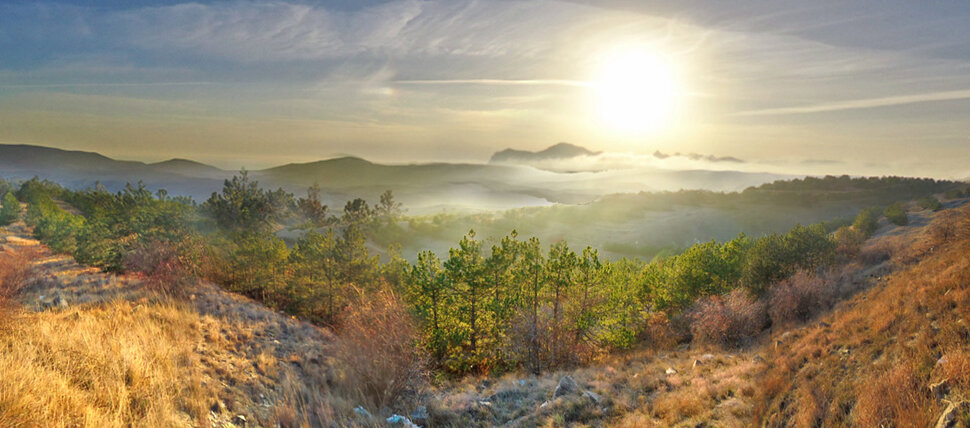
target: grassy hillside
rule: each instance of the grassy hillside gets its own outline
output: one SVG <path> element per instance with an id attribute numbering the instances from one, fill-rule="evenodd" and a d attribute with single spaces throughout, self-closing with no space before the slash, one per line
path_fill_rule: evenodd
<path id="1" fill-rule="evenodd" d="M 141 277 L 110 275 L 78 265 L 68 258 L 55 255 L 25 235 L 22 223 L 0 229 L 0 309 L 0 371 L 0 426 L 101 427 L 152 426 L 315 426 L 346 418 L 334 415 L 332 407 L 344 402 L 334 381 L 333 338 L 327 331 L 282 316 L 239 296 L 228 294 L 210 285 L 201 285 L 185 300 L 162 297 Z"/>
<path id="2" fill-rule="evenodd" d="M 871 289 L 840 306 L 820 322 L 795 331 L 790 342 L 771 349 L 767 356 L 770 365 L 763 375 L 757 417 L 767 426 L 930 426 L 951 403 L 959 403 L 970 396 L 970 328 L 967 324 L 970 313 L 970 214 L 970 206 L 936 213 L 929 227 L 885 237 L 885 243 L 891 250 L 891 262 L 898 270 Z M 970 416 L 964 410 L 955 420 L 965 424 Z"/>

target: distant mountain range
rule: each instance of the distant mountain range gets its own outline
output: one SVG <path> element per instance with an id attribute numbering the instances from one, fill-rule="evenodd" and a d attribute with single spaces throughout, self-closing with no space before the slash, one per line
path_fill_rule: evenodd
<path id="1" fill-rule="evenodd" d="M 575 145 L 560 143 L 542 151 L 505 150 L 495 154 L 489 164 L 459 163 L 379 164 L 351 156 L 306 163 L 296 163 L 250 172 L 252 177 L 259 180 L 264 187 L 281 187 L 300 196 L 314 183 L 323 189 L 325 202 L 339 208 L 346 201 L 359 196 L 375 202 L 380 193 L 390 188 L 412 213 L 430 213 L 445 210 L 501 209 L 562 203 L 572 204 L 589 202 L 606 194 L 687 189 L 736 190 L 786 177 L 774 174 L 699 170 L 670 170 L 647 168 L 610 171 L 566 173 L 542 170 L 509 160 L 570 158 L 598 153 Z M 96 153 L 27 145 L 0 145 L 0 179 L 23 180 L 36 176 L 50 179 L 71 188 L 83 188 L 99 183 L 112 190 L 120 190 L 126 183 L 142 181 L 151 190 L 165 188 L 170 194 L 190 196 L 200 202 L 221 189 L 223 181 L 236 173 L 187 159 L 174 159 L 157 163 L 117 160 Z"/>
<path id="2" fill-rule="evenodd" d="M 569 143 L 561 142 L 540 151 L 528 151 L 512 149 L 510 148 L 497 152 L 490 158 L 489 163 L 524 163 L 526 164 L 539 161 L 558 159 L 566 159 L 581 156 L 593 156 L 602 153 L 592 151 L 580 146 L 574 145 Z"/>

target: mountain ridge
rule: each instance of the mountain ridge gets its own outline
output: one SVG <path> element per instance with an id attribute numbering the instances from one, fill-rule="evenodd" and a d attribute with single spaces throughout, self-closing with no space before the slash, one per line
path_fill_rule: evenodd
<path id="1" fill-rule="evenodd" d="M 603 153 L 599 151 L 592 151 L 584 147 L 565 142 L 560 142 L 539 151 L 531 151 L 508 148 L 494 153 L 488 163 L 524 163 L 554 159 L 566 159 L 581 156 L 593 156 Z"/>

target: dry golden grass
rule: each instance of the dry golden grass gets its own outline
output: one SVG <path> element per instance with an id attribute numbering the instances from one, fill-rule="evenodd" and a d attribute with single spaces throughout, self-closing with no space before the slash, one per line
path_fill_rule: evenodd
<path id="1" fill-rule="evenodd" d="M 797 331 L 793 340 L 775 349 L 769 359 L 772 367 L 760 378 L 756 418 L 766 426 L 931 426 L 946 405 L 930 393 L 929 384 L 947 381 L 949 398 L 970 398 L 970 330 L 967 326 L 970 308 L 970 235 L 953 232 L 951 224 L 965 224 L 970 217 L 970 207 L 938 212 L 929 226 L 909 234 L 888 237 L 888 242 L 877 243 L 874 252 L 887 251 L 898 270 L 879 285 L 838 306 L 827 320 L 828 324 L 803 328 Z"/>
<path id="2" fill-rule="evenodd" d="M 17 314 L 11 328 L 0 339 L 0 413 L 0 426 L 40 426 L 55 427 L 190 426 L 206 421 L 208 399 L 215 394 L 202 385 L 201 366 L 192 347 L 201 338 L 197 314 L 172 304 L 137 305 L 122 301 L 101 307 L 84 310 Z"/>

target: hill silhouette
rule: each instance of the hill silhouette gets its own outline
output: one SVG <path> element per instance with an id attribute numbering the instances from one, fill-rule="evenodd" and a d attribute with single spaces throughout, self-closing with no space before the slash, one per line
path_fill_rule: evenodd
<path id="1" fill-rule="evenodd" d="M 510 148 L 497 152 L 490 158 L 489 163 L 526 163 L 554 159 L 565 159 L 580 156 L 592 156 L 602 153 L 592 151 L 580 146 L 564 142 L 561 142 L 540 151 L 529 151 L 513 149 Z"/>

